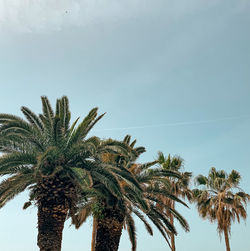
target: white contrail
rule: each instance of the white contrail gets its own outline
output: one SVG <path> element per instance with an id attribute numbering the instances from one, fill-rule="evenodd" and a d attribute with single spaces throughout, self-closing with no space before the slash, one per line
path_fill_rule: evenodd
<path id="1" fill-rule="evenodd" d="M 135 126 L 128 127 L 114 128 L 98 129 L 95 131 L 104 131 L 117 130 L 121 130 L 140 129 L 148 128 L 163 127 L 168 127 L 175 126 L 190 125 L 201 124 L 212 123 L 227 120 L 233 120 L 246 118 L 250 118 L 250 115 L 244 115 L 244 116 L 226 117 L 214 119 L 206 120 L 193 121 L 177 122 L 173 123 L 157 124 L 153 125 Z"/>

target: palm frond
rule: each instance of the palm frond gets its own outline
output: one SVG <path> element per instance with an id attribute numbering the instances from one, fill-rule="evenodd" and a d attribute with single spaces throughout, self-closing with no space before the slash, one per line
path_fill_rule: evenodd
<path id="1" fill-rule="evenodd" d="M 42 133 L 44 131 L 44 127 L 42 123 L 42 122 L 39 117 L 28 108 L 23 106 L 22 108 L 21 106 L 21 111 L 22 111 L 28 121 L 34 126 L 35 126 L 36 129 Z"/>
<path id="2" fill-rule="evenodd" d="M 10 177 L 1 182 L 0 187 L 0 208 L 4 206 L 8 201 L 12 199 L 16 196 L 21 192 L 22 192 L 30 185 L 35 182 L 34 181 L 33 174 L 31 173 L 27 174 L 18 174 Z"/>
<path id="3" fill-rule="evenodd" d="M 32 166 L 36 164 L 37 162 L 37 161 L 34 154 L 15 152 L 17 153 L 12 153 L 4 156 L 0 158 L 0 175 L 13 174 L 25 168 L 25 166 Z"/>
<path id="4" fill-rule="evenodd" d="M 135 251 L 137 246 L 136 236 L 136 232 L 135 223 L 133 219 L 130 214 L 127 214 L 125 220 L 130 241 L 132 245 L 132 251 Z"/>
<path id="5" fill-rule="evenodd" d="M 138 210 L 134 209 L 132 209 L 133 213 L 144 223 L 146 229 L 150 235 L 153 235 L 153 231 L 151 227 L 148 222 L 147 222 L 145 218 Z"/>

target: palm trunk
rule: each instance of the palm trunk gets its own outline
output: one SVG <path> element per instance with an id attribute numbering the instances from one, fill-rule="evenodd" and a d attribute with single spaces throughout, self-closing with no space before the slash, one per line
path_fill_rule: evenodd
<path id="1" fill-rule="evenodd" d="M 38 236 L 37 245 L 39 246 L 40 250 L 41 251 L 61 251 L 62 234 L 67 213 L 67 208 L 66 208 L 61 205 L 47 205 L 44 203 L 39 203 L 38 210 Z"/>
<path id="2" fill-rule="evenodd" d="M 173 233 L 170 234 L 171 242 L 171 249 L 172 251 L 176 251 L 175 242 L 175 234 Z M 174 223 L 174 219 L 172 213 L 170 216 L 170 222 L 173 226 Z"/>
<path id="3" fill-rule="evenodd" d="M 170 234 L 171 241 L 171 245 L 172 251 L 176 251 L 175 242 L 175 234 L 173 233 Z M 174 227 L 174 218 L 172 213 L 170 213 L 170 222 Z M 175 207 L 174 200 L 172 203 L 172 209 L 176 208 Z"/>
<path id="4" fill-rule="evenodd" d="M 230 251 L 230 248 L 229 239 L 227 227 L 224 228 L 224 232 L 226 247 L 226 251 Z"/>
<path id="5" fill-rule="evenodd" d="M 102 216 L 97 219 L 96 232 L 96 237 L 95 250 L 93 251 L 117 251 L 119 246 L 120 238 L 122 233 L 122 229 L 125 216 L 118 210 L 117 210 L 110 208 L 105 208 L 102 213 Z"/>
<path id="6" fill-rule="evenodd" d="M 93 224 L 92 235 L 91 250 L 91 251 L 95 251 L 96 236 L 97 222 L 97 220 L 95 216 L 93 218 Z"/>
<path id="7" fill-rule="evenodd" d="M 38 201 L 38 233 L 37 244 L 41 251 L 61 251 L 62 235 L 64 225 L 69 208 L 69 204 L 66 201 L 66 193 L 69 193 L 71 185 L 61 181 L 55 177 L 47 178 L 42 180 L 38 185 L 37 191 L 38 195 L 37 199 Z"/>

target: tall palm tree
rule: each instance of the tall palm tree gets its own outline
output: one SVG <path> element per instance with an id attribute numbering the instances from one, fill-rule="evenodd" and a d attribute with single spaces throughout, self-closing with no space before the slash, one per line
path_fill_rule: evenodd
<path id="1" fill-rule="evenodd" d="M 26 209 L 34 200 L 38 208 L 38 239 L 37 243 L 41 251 L 61 251 L 62 232 L 67 214 L 74 215 L 77 203 L 81 198 L 81 194 L 88 184 L 94 179 L 118 196 L 122 194 L 120 185 L 113 173 L 101 166 L 101 163 L 96 163 L 94 157 L 96 150 L 95 144 L 97 137 L 86 139 L 87 134 L 97 122 L 101 119 L 104 114 L 97 116 L 97 108 L 92 109 L 89 113 L 77 127 L 78 118 L 70 127 L 70 120 L 71 116 L 67 97 L 63 97 L 56 102 L 56 109 L 54 112 L 47 97 L 42 97 L 42 104 L 43 112 L 38 116 L 25 106 L 21 108 L 26 120 L 16 116 L 8 114 L 0 114 L 0 150 L 3 154 L 0 159 L 0 176 L 9 176 L 0 183 L 0 207 L 3 207 L 7 202 L 26 189 L 30 189 L 30 199 L 24 206 Z M 105 144 L 114 152 L 114 144 L 110 142 Z"/>
<path id="2" fill-rule="evenodd" d="M 167 177 L 168 180 L 170 185 L 170 192 L 177 197 L 180 198 L 186 199 L 186 198 L 190 201 L 192 198 L 192 192 L 190 188 L 189 187 L 190 180 L 192 176 L 192 172 L 183 172 L 182 173 L 181 168 L 183 165 L 183 161 L 184 160 L 179 157 L 171 157 L 169 154 L 167 158 L 162 152 L 158 152 L 158 158 L 157 158 L 160 165 L 164 170 L 168 170 L 173 171 L 179 174 L 179 178 L 173 177 Z M 175 209 L 175 201 L 171 199 L 165 199 L 160 196 L 162 201 L 163 199 L 167 205 L 172 209 Z M 170 219 L 170 223 L 174 226 L 174 218 L 172 213 L 168 210 L 160 205 L 157 206 L 161 208 L 161 210 L 165 210 L 168 215 Z M 169 233 L 171 240 L 171 250 L 174 251 L 176 250 L 175 241 L 175 234 L 173 233 Z"/>
<path id="3" fill-rule="evenodd" d="M 208 219 L 212 222 L 217 222 L 217 229 L 219 234 L 224 233 L 226 248 L 227 251 L 230 251 L 229 236 L 231 229 L 232 222 L 236 220 L 240 223 L 240 218 L 246 219 L 247 213 L 245 207 L 250 198 L 250 195 L 246 193 L 241 189 L 239 187 L 241 177 L 239 173 L 234 170 L 229 174 L 228 174 L 222 170 L 217 171 L 214 167 L 209 172 L 208 177 L 200 175 L 196 178 L 196 183 L 203 186 L 203 189 L 193 189 L 194 196 L 200 216 L 205 219 Z"/>
<path id="4" fill-rule="evenodd" d="M 167 235 L 168 231 L 176 233 L 175 229 L 170 223 L 165 214 L 162 213 L 154 204 L 158 202 L 157 197 L 160 193 L 165 198 L 170 198 L 182 203 L 180 200 L 170 194 L 167 189 L 159 190 L 159 184 L 162 176 L 179 176 L 175 172 L 163 170 L 164 169 L 149 169 L 158 162 L 156 161 L 144 164 L 136 164 L 135 162 L 139 155 L 146 150 L 142 147 L 134 148 L 136 141 L 130 142 L 130 136 L 126 136 L 123 142 L 129 146 L 130 150 L 127 155 L 110 154 L 110 153 L 102 155 L 102 161 L 108 164 L 112 164 L 116 163 L 117 168 L 128 170 L 136 179 L 140 185 L 143 193 L 137 191 L 131 186 L 129 182 L 124 182 L 124 180 L 119 180 L 123 190 L 124 196 L 118 200 L 103 188 L 102 197 L 94 196 L 84 204 L 78 214 L 78 220 L 75 222 L 78 228 L 82 224 L 91 213 L 94 215 L 93 226 L 93 230 L 92 251 L 106 250 L 110 250 L 114 251 L 118 249 L 120 237 L 122 233 L 122 226 L 126 227 L 132 244 L 132 250 L 136 250 L 136 245 L 135 224 L 132 216 L 135 215 L 144 223 L 146 228 L 151 235 L 153 234 L 152 228 L 146 219 L 144 215 L 148 217 L 159 230 L 168 243 Z M 188 224 L 176 210 L 172 210 L 172 212 L 178 219 L 184 227 L 188 228 Z"/>

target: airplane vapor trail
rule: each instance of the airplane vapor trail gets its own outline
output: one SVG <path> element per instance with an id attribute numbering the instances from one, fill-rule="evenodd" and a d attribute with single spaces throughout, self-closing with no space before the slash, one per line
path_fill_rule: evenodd
<path id="1" fill-rule="evenodd" d="M 226 117 L 214 119 L 207 120 L 189 121 L 179 122 L 160 124 L 148 125 L 140 126 L 122 127 L 118 128 L 114 128 L 98 129 L 95 131 L 105 131 L 117 130 L 121 130 L 140 129 L 150 128 L 163 127 L 169 127 L 176 126 L 191 125 L 202 124 L 218 122 L 228 120 L 234 120 L 239 119 L 250 118 L 250 115 L 244 115 L 242 116 Z"/>

